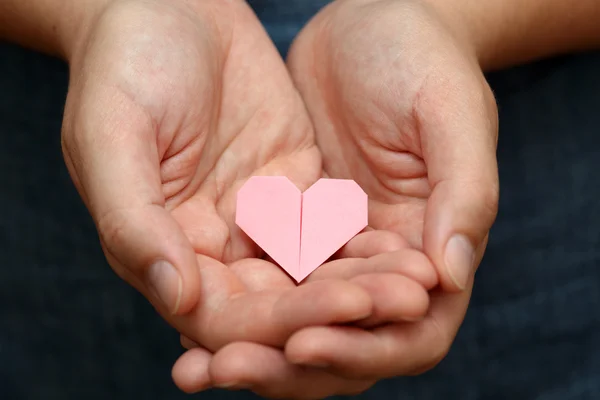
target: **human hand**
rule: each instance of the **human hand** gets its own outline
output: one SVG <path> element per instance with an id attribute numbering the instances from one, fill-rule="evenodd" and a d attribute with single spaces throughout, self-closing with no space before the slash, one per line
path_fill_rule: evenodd
<path id="1" fill-rule="evenodd" d="M 326 370 L 348 378 L 373 379 L 423 372 L 437 364 L 448 352 L 467 309 L 475 270 L 484 252 L 489 230 L 497 213 L 498 181 L 495 153 L 498 127 L 495 100 L 478 63 L 472 39 L 462 29 L 461 21 L 454 15 L 439 13 L 435 7 L 425 1 L 339 0 L 327 7 L 307 25 L 292 47 L 288 61 L 293 78 L 304 99 L 315 128 L 317 143 L 323 155 L 324 171 L 330 177 L 355 179 L 370 195 L 370 227 L 397 232 L 415 249 L 422 251 L 434 263 L 440 278 L 440 287 L 433 293 L 429 313 L 424 320 L 410 324 L 391 324 L 366 331 L 349 327 L 310 327 L 295 333 L 285 345 L 287 359 L 299 365 L 327 365 Z"/>
<path id="2" fill-rule="evenodd" d="M 339 279 L 322 280 L 297 287 L 275 264 L 262 260 L 260 251 L 234 224 L 235 194 L 246 178 L 253 175 L 286 175 L 304 190 L 322 175 L 320 154 L 315 145 L 312 126 L 283 62 L 248 6 L 242 0 L 175 2 L 171 1 L 106 1 L 106 6 L 81 24 L 80 39 L 69 52 L 71 77 L 63 128 L 63 149 L 67 167 L 96 224 L 106 257 L 116 273 L 146 296 L 164 318 L 180 332 L 214 351 L 236 339 L 282 347 L 289 335 L 301 327 L 356 321 L 372 315 L 372 302 L 367 290 L 357 283 Z"/>

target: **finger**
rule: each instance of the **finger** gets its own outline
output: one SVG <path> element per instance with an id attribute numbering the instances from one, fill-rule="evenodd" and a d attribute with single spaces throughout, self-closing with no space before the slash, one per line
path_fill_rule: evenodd
<path id="1" fill-rule="evenodd" d="M 184 392 L 189 394 L 199 392 L 207 389 L 211 387 L 211 382 L 209 372 L 209 365 L 212 358 L 212 354 L 203 348 L 193 348 L 184 353 L 176 362 L 172 369 L 172 378 L 177 387 Z"/>
<path id="2" fill-rule="evenodd" d="M 372 230 L 360 234 L 351 239 L 338 253 L 338 258 L 367 258 L 384 253 L 392 252 L 409 247 L 408 242 L 400 235 L 394 232 L 382 230 Z"/>
<path id="3" fill-rule="evenodd" d="M 158 148 L 154 124 L 147 114 L 120 92 L 90 85 L 77 104 L 79 110 L 85 117 L 80 118 L 72 125 L 65 128 L 63 147 L 70 171 L 95 221 L 107 259 L 118 274 L 169 313 L 180 314 L 188 312 L 198 302 L 199 274 L 194 252 L 188 240 L 178 225 L 164 207 L 165 199 L 162 191 L 160 171 L 161 154 Z"/>
<path id="4" fill-rule="evenodd" d="M 446 291 L 464 290 L 475 269 L 476 250 L 484 240 L 496 217 L 498 204 L 499 188 L 496 153 L 498 124 L 496 107 L 493 95 L 480 72 L 469 72 L 451 81 L 432 78 L 427 84 L 436 85 L 422 88 L 422 92 L 432 94 L 420 98 L 415 106 L 421 132 L 423 156 L 427 164 L 429 180 L 433 190 L 428 202 L 425 216 L 423 242 L 424 250 L 438 268 L 441 284 Z"/>
<path id="5" fill-rule="evenodd" d="M 185 322 L 176 325 L 185 327 L 183 333 L 212 350 L 218 349 L 229 343 L 236 341 L 251 341 L 282 348 L 291 334 L 302 328 L 309 326 L 349 323 L 367 318 L 372 313 L 372 300 L 368 293 L 358 285 L 342 280 L 322 280 L 279 292 L 249 293 L 230 298 L 213 313 L 206 313 L 206 309 L 200 309 L 183 318 Z M 201 337 L 196 338 L 195 333 L 198 329 L 198 323 L 201 324 Z"/>
<path id="6" fill-rule="evenodd" d="M 169 322 L 182 334 L 210 350 L 215 351 L 227 344 L 236 341 L 251 341 L 282 348 L 291 334 L 301 328 L 315 325 L 348 323 L 364 319 L 371 314 L 372 302 L 368 293 L 360 286 L 344 280 L 324 280 L 298 286 L 292 284 L 290 288 L 264 290 L 260 292 L 249 292 L 230 270 L 227 266 L 209 257 L 198 255 L 198 263 L 202 272 L 202 305 L 185 315 L 168 318 Z M 247 260 L 249 265 L 255 265 L 268 262 L 259 260 Z M 277 268 L 271 264 L 271 269 Z"/>
<path id="7" fill-rule="evenodd" d="M 369 327 L 389 322 L 400 321 L 412 321 L 422 318 L 427 310 L 429 300 L 426 290 L 435 286 L 437 279 L 435 268 L 423 253 L 409 248 L 396 253 L 384 253 L 369 260 L 359 259 L 345 259 L 332 262 L 333 268 L 315 279 L 311 278 L 306 283 L 328 278 L 347 279 L 364 289 L 369 295 L 373 304 L 371 315 L 365 319 L 358 322 L 360 327 Z M 285 280 L 288 284 L 292 285 L 287 277 L 272 273 L 273 265 L 261 260 L 254 260 L 244 263 L 235 263 L 231 266 L 238 276 L 242 277 L 248 288 L 253 291 L 266 290 L 276 284 L 283 284 L 278 280 Z M 408 264 L 398 264 L 396 260 L 401 260 Z M 315 315 L 311 311 L 311 317 Z"/>
<path id="8" fill-rule="evenodd" d="M 218 352 L 210 363 L 210 376 L 216 387 L 231 389 L 249 389 L 266 398 L 307 399 L 320 399 L 334 395 L 346 395 L 357 394 L 369 388 L 375 382 L 369 381 L 357 381 L 343 379 L 318 369 L 312 368 L 303 368 L 288 363 L 281 351 L 270 347 L 254 343 L 238 342 L 229 345 Z"/>
<path id="9" fill-rule="evenodd" d="M 382 274 L 371 274 L 361 275 L 352 279 L 351 282 L 356 283 L 367 291 L 371 296 L 373 303 L 373 310 L 370 316 L 363 320 L 359 321 L 358 325 L 362 327 L 371 327 L 383 324 L 404 321 L 415 321 L 422 320 L 425 316 L 428 310 L 429 304 L 429 296 L 426 289 L 421 285 L 415 281 L 402 275 L 380 273 Z"/>
<path id="10" fill-rule="evenodd" d="M 469 302 L 470 289 L 457 293 L 439 292 L 432 296 L 431 313 L 423 321 L 412 323 L 399 323 L 382 327 L 369 331 L 353 327 L 312 327 L 301 330 L 292 336 L 287 343 L 285 350 L 286 358 L 294 364 L 306 366 L 318 365 L 322 366 L 326 365 L 329 372 L 351 379 L 380 379 L 388 377 L 421 373 L 438 364 L 447 354 L 463 319 Z"/>
<path id="11" fill-rule="evenodd" d="M 347 280 L 362 274 L 384 273 L 397 274 L 410 278 L 419 283 L 428 290 L 431 289 L 438 284 L 438 277 L 436 269 L 429 259 L 420 251 L 408 248 L 405 248 L 394 252 L 378 254 L 365 260 L 361 258 L 335 260 L 325 264 L 320 267 L 307 278 L 306 283 L 326 279 L 343 279 Z"/>

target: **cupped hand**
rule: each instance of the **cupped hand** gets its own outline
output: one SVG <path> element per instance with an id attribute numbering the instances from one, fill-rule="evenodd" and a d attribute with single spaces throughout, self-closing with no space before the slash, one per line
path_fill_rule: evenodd
<path id="1" fill-rule="evenodd" d="M 440 285 L 433 297 L 429 313 L 424 320 L 414 324 L 392 324 L 369 331 L 346 327 L 313 327 L 298 332 L 287 342 L 286 353 L 289 360 L 305 365 L 328 365 L 330 370 L 354 378 L 378 378 L 422 372 L 437 364 L 447 353 L 467 310 L 475 270 L 484 252 L 489 231 L 496 217 L 499 189 L 496 152 L 498 124 L 495 100 L 478 63 L 472 39 L 462 30 L 463 24 L 455 15 L 443 14 L 427 1 L 339 0 L 324 9 L 302 32 L 290 52 L 289 64 L 292 76 L 304 99 L 315 128 L 317 142 L 323 156 L 324 171 L 331 177 L 355 179 L 370 195 L 370 227 L 397 232 L 415 249 L 422 251 L 434 264 L 440 277 Z M 345 350 L 360 345 L 361 352 Z"/>
<path id="2" fill-rule="evenodd" d="M 260 250 L 234 225 L 235 194 L 247 177 L 254 175 L 286 175 L 303 190 L 322 176 L 320 153 L 315 145 L 312 126 L 302 102 L 279 55 L 248 6 L 242 0 L 185 2 L 120 0 L 111 2 L 82 25 L 86 26 L 70 60 L 71 79 L 65 114 L 62 145 L 67 167 L 96 224 L 106 257 L 117 274 L 141 292 L 177 330 L 213 351 L 235 340 L 255 341 L 266 345 L 283 346 L 287 338 L 300 327 L 356 321 L 372 315 L 372 301 L 367 290 L 359 284 L 340 279 L 322 280 L 297 287 L 275 264 L 262 260 Z"/>

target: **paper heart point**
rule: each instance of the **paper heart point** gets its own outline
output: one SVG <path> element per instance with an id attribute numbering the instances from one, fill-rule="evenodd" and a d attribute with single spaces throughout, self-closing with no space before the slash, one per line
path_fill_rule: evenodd
<path id="1" fill-rule="evenodd" d="M 237 193 L 236 224 L 298 283 L 303 280 L 368 225 L 368 199 L 366 194 L 354 180 L 321 179 L 303 193 L 287 177 L 275 176 L 258 176 L 250 178 Z"/>

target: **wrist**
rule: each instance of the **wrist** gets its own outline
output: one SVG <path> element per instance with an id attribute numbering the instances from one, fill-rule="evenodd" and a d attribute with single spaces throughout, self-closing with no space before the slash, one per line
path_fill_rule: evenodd
<path id="1" fill-rule="evenodd" d="M 112 0 L 0 0 L 0 40 L 8 40 L 23 46 L 67 59 L 74 45 L 81 37 L 84 26 L 88 25 L 93 15 L 97 13 L 99 9 Z"/>
<path id="2" fill-rule="evenodd" d="M 597 0 L 579 0 L 575 2 L 566 2 L 562 0 L 530 0 L 526 1 L 508 0 L 490 0 L 486 1 L 464 0 L 420 0 L 428 4 L 455 27 L 462 30 L 467 40 L 472 46 L 482 69 L 487 70 L 507 67 L 520 63 L 529 62 L 540 58 L 600 48 L 600 7 Z"/>
<path id="3" fill-rule="evenodd" d="M 487 29 L 481 29 L 481 25 L 476 14 L 477 9 L 473 7 L 469 7 L 472 2 L 463 2 L 443 0 L 422 0 L 424 4 L 430 8 L 462 46 L 473 58 L 478 63 L 483 66 L 486 64 L 489 57 L 488 51 L 490 47 L 489 43 L 493 42 L 494 31 L 494 27 L 488 26 Z"/>

